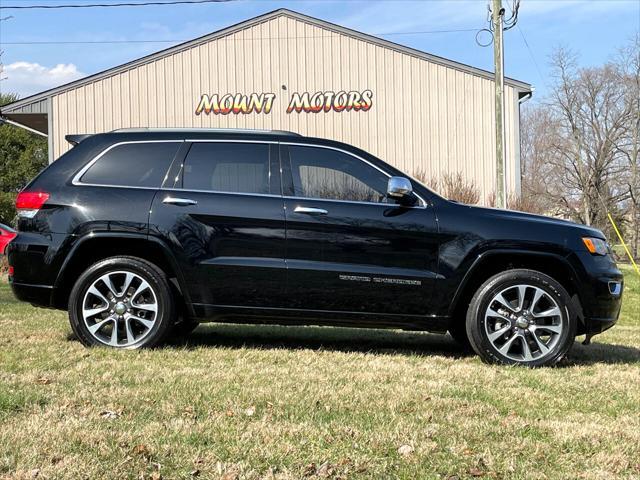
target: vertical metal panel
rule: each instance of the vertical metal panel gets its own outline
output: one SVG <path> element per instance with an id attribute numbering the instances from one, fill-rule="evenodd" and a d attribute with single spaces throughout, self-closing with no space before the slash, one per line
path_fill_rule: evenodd
<path id="1" fill-rule="evenodd" d="M 47 117 L 48 125 L 48 135 L 47 139 L 48 143 L 48 162 L 52 163 L 54 159 L 54 148 L 53 150 L 54 138 L 55 133 L 53 128 L 54 110 L 53 102 L 52 98 L 45 99 L 47 103 L 48 119 Z"/>
<path id="2" fill-rule="evenodd" d="M 48 97 L 43 99 L 34 101 L 33 103 L 29 103 L 20 107 L 11 109 L 10 110 L 11 113 L 46 113 L 50 111 L 50 106 Z"/>
<path id="3" fill-rule="evenodd" d="M 480 187 L 483 200 L 495 190 L 495 169 L 493 84 L 490 80 L 322 28 L 316 25 L 283 15 L 213 41 L 161 58 L 152 59 L 149 63 L 55 96 L 52 107 L 55 127 L 53 142 L 55 158 L 69 148 L 63 137 L 70 133 L 89 133 L 136 126 L 167 127 L 226 127 L 287 129 L 306 135 L 331 138 L 353 144 L 412 174 L 420 170 L 430 177 L 437 177 L 446 172 L 460 171 Z M 373 107 L 367 112 L 285 113 L 293 92 L 373 90 Z M 194 115 L 201 94 L 258 93 L 275 93 L 276 99 L 270 114 Z M 518 189 L 518 91 L 507 85 L 507 171 L 509 189 Z"/>

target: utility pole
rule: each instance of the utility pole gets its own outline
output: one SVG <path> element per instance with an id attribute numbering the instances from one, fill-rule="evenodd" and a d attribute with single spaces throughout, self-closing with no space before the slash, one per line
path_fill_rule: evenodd
<path id="1" fill-rule="evenodd" d="M 502 0 L 492 0 L 492 18 L 494 37 L 495 95 L 496 159 L 496 203 L 498 208 L 506 208 L 507 204 L 506 197 L 505 148 L 505 125 L 504 118 L 505 114 L 504 103 L 504 62 L 503 31 L 504 9 L 502 6 Z"/>

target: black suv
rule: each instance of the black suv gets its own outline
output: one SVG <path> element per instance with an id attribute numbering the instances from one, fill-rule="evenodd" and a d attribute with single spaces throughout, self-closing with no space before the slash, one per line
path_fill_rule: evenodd
<path id="1" fill-rule="evenodd" d="M 448 201 L 366 152 L 338 142 L 275 131 L 193 130 L 160 130 L 140 129 L 66 137 L 76 146 L 44 170 L 17 198 L 19 236 L 9 245 L 10 281 L 17 298 L 37 305 L 68 310 L 72 329 L 83 344 L 128 348 L 155 346 L 170 336 L 188 333 L 201 321 L 335 325 L 449 332 L 457 341 L 470 346 L 486 361 L 535 366 L 553 364 L 563 357 L 579 334 L 588 338 L 614 325 L 619 314 L 623 281 L 601 231 L 564 221 L 512 211 L 473 207 Z"/>

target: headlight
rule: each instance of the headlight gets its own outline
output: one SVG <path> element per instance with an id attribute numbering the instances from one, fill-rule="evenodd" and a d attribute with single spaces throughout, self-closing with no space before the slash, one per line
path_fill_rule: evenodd
<path id="1" fill-rule="evenodd" d="M 583 237 L 582 240 L 585 246 L 590 253 L 594 255 L 601 255 L 603 256 L 609 254 L 609 247 L 606 241 L 598 238 L 588 237 Z"/>

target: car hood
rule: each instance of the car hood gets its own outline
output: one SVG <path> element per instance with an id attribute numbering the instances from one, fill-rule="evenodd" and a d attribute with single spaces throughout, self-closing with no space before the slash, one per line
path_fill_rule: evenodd
<path id="1" fill-rule="evenodd" d="M 567 220 L 512 210 L 508 210 L 496 208 L 473 206 L 458 204 L 469 209 L 475 214 L 487 217 L 492 217 L 497 220 L 518 221 L 526 222 L 527 224 L 536 223 L 574 229 L 581 232 L 582 235 L 606 239 L 603 233 L 598 229 Z"/>

